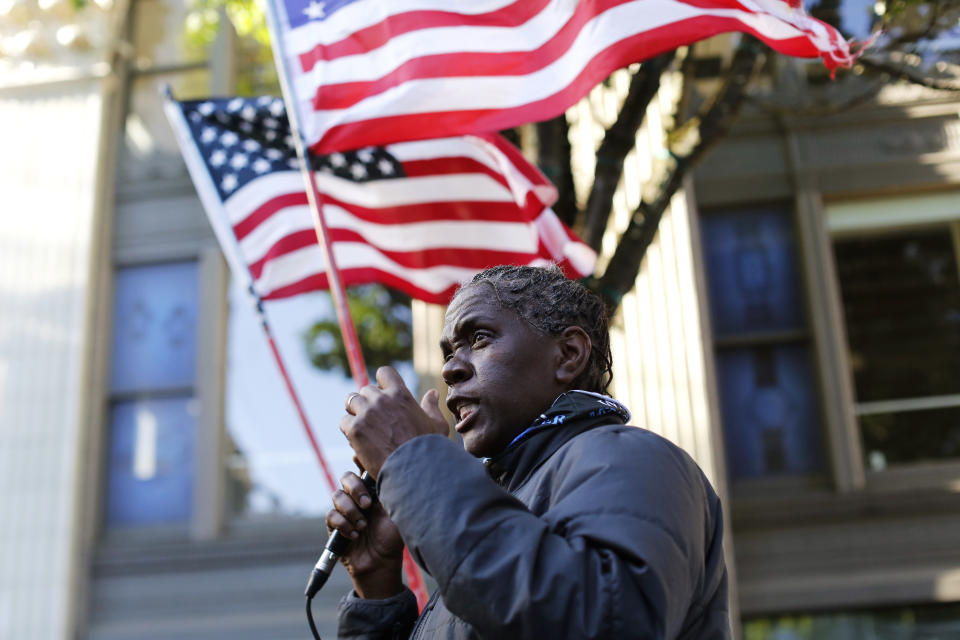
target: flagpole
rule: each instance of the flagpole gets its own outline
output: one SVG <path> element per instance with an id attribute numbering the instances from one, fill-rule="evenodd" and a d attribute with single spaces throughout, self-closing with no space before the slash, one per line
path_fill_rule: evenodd
<path id="1" fill-rule="evenodd" d="M 305 411 L 286 368 L 273 336 L 272 330 L 269 325 L 260 299 L 250 286 L 248 291 L 252 298 L 263 330 L 276 363 L 309 442 L 315 454 L 331 492 L 335 492 L 338 487 L 336 481 L 316 439 Z"/>
<path id="2" fill-rule="evenodd" d="M 370 384 L 361 348 L 347 300 L 344 286 L 335 259 L 329 232 L 322 211 L 322 197 L 317 186 L 315 174 L 310 165 L 308 152 L 301 133 L 301 125 L 299 115 L 291 88 L 287 69 L 285 45 L 281 36 L 280 23 L 273 0 L 266 0 L 268 23 L 273 52 L 284 100 L 287 106 L 287 115 L 302 174 L 307 187 L 306 192 L 317 238 L 324 259 L 329 289 L 333 300 L 351 372 L 358 389 Z M 418 607 L 422 610 L 427 600 L 426 588 L 422 576 L 405 546 L 403 552 L 403 567 L 409 588 L 416 596 Z"/>
<path id="3" fill-rule="evenodd" d="M 337 484 L 319 444 L 275 341 L 261 299 L 254 289 L 252 275 L 247 264 L 240 256 L 240 251 L 232 232 L 214 212 L 222 212 L 222 204 L 217 196 L 209 175 L 191 143 L 187 125 L 183 117 L 180 107 L 176 102 L 169 84 L 160 88 L 165 112 L 183 151 L 183 157 L 194 180 L 205 211 L 234 277 L 244 282 L 273 356 L 304 431 L 319 463 L 331 491 L 337 491 Z"/>
<path id="4" fill-rule="evenodd" d="M 345 289 L 336 263 L 329 232 L 322 211 L 322 197 L 317 186 L 314 173 L 310 165 L 308 153 L 301 133 L 299 114 L 293 99 L 286 70 L 285 51 L 279 29 L 279 21 L 273 1 L 267 0 L 268 18 L 271 25 L 271 40 L 279 78 L 295 148 L 300 164 L 301 173 L 307 186 L 306 192 L 317 238 L 323 256 L 330 294 L 333 300 L 351 372 L 358 388 L 370 384 L 359 341 L 347 301 Z"/>

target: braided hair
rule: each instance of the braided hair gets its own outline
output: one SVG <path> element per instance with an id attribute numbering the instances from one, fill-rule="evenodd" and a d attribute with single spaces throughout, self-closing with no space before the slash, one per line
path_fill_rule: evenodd
<path id="1" fill-rule="evenodd" d="M 501 265 L 483 271 L 475 275 L 471 282 L 458 290 L 454 298 L 467 287 L 483 283 L 492 286 L 500 309 L 511 310 L 528 323 L 541 335 L 558 335 L 571 326 L 581 327 L 591 340 L 591 349 L 586 368 L 574 382 L 574 388 L 606 394 L 612 377 L 612 364 L 607 311 L 601 298 L 579 283 L 568 279 L 557 265 L 543 267 Z"/>

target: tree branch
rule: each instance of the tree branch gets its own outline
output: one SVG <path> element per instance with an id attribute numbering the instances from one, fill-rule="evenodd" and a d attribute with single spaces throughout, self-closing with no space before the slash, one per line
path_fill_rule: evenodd
<path id="1" fill-rule="evenodd" d="M 822 0 L 811 8 L 810 15 L 839 29 L 841 27 L 840 4 L 840 0 Z"/>
<path id="2" fill-rule="evenodd" d="M 690 115 L 692 108 L 691 104 L 693 96 L 693 89 L 696 76 L 696 59 L 694 55 L 694 46 L 691 45 L 686 48 L 685 54 L 681 62 L 680 68 L 681 82 L 681 94 L 678 99 L 675 112 L 676 114 L 675 121 L 685 121 Z"/>
<path id="3" fill-rule="evenodd" d="M 643 121 L 647 108 L 659 89 L 661 76 L 676 54 L 671 51 L 644 62 L 631 80 L 627 95 L 616 120 L 607 130 L 596 154 L 597 161 L 593 185 L 590 192 L 584 214 L 584 225 L 583 238 L 588 245 L 598 251 L 610 216 L 614 194 L 623 172 L 623 162 L 626 156 L 635 145 L 636 133 Z"/>
<path id="4" fill-rule="evenodd" d="M 919 40 L 928 38 L 934 35 L 939 25 L 938 24 L 941 18 L 945 15 L 945 11 L 939 2 L 932 2 L 927 5 L 930 9 L 930 15 L 923 28 L 906 31 L 894 38 L 885 46 L 889 49 L 908 43 L 915 43 Z M 889 22 L 890 14 L 885 14 L 885 22 Z"/>
<path id="5" fill-rule="evenodd" d="M 503 130 L 499 132 L 505 139 L 518 148 L 522 148 L 521 137 L 518 128 L 514 126 L 514 128 Z"/>
<path id="6" fill-rule="evenodd" d="M 571 147 L 569 139 L 569 125 L 564 114 L 536 124 L 538 151 L 538 165 L 558 189 L 558 199 L 553 208 L 558 217 L 568 226 L 573 227 L 577 221 L 577 207 L 571 161 Z"/>
<path id="7" fill-rule="evenodd" d="M 864 56 L 858 62 L 866 68 L 879 73 L 885 73 L 894 78 L 902 80 L 931 89 L 947 91 L 960 92 L 960 79 L 954 78 L 939 78 L 913 73 L 909 67 L 902 66 Z"/>
<path id="8" fill-rule="evenodd" d="M 671 158 L 662 169 L 660 179 L 654 184 L 652 197 L 644 197 L 623 234 L 603 276 L 590 282 L 591 287 L 605 298 L 612 313 L 618 305 L 624 294 L 633 288 L 645 252 L 654 239 L 661 217 L 686 175 L 714 143 L 726 133 L 739 111 L 744 99 L 746 85 L 759 64 L 760 58 L 759 42 L 745 36 L 732 60 L 722 86 L 709 104 L 705 105 L 698 115 L 687 122 L 669 136 Z"/>

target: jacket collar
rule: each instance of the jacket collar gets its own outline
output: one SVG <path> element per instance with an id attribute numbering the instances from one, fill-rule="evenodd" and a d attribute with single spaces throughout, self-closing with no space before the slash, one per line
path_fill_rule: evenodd
<path id="1" fill-rule="evenodd" d="M 627 423 L 630 419 L 630 412 L 624 405 L 609 396 L 581 390 L 573 390 L 560 395 L 546 412 L 540 415 L 531 426 L 522 432 L 499 454 L 485 461 L 486 468 L 493 479 L 509 491 L 516 489 L 548 458 L 567 441 L 583 432 L 602 425 Z"/>

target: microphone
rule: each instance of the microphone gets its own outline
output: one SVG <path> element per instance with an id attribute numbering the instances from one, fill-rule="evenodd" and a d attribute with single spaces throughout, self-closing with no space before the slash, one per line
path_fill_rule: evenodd
<path id="1" fill-rule="evenodd" d="M 325 583 L 329 577 L 338 560 L 348 549 L 350 540 L 339 531 L 335 529 L 329 537 L 322 553 L 313 570 L 306 586 L 305 595 L 308 599 L 312 599 Z M 376 480 L 365 470 L 360 477 L 371 497 L 371 506 L 377 501 Z"/>

